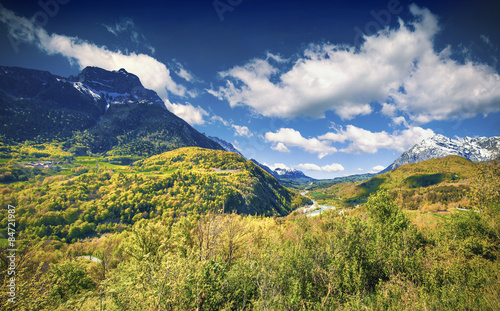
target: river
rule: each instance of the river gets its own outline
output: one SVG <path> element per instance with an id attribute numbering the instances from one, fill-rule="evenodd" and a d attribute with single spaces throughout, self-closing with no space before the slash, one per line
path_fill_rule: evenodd
<path id="1" fill-rule="evenodd" d="M 335 207 L 334 206 L 320 205 L 313 199 L 312 198 L 310 199 L 314 202 L 313 203 L 312 205 L 305 206 L 297 209 L 297 211 L 302 211 L 304 212 L 306 216 L 310 216 L 310 217 L 319 215 L 323 212 L 329 209 L 335 209 Z M 307 192 L 309 191 L 305 191 L 300 193 L 301 195 L 306 196 Z"/>

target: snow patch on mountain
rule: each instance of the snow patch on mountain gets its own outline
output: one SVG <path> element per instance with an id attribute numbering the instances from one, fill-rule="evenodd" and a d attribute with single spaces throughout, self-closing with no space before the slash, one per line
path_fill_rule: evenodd
<path id="1" fill-rule="evenodd" d="M 388 167 L 379 173 L 384 173 L 394 169 L 405 164 L 411 163 L 415 163 L 428 160 L 434 158 L 439 158 L 451 155 L 457 155 L 475 162 L 486 161 L 492 160 L 499 156 L 500 144 L 500 136 L 490 137 L 480 137 L 474 138 L 468 137 L 452 139 L 438 134 L 421 142 L 405 152 Z"/>
<path id="2" fill-rule="evenodd" d="M 68 78 L 68 82 L 72 83 L 73 87 L 83 94 L 90 96 L 97 102 L 104 99 L 108 105 L 112 104 L 117 105 L 134 102 L 145 104 L 159 103 L 163 106 L 163 102 L 155 92 L 144 88 L 136 75 L 129 73 L 123 69 L 116 71 L 108 71 L 95 67 L 87 67 L 76 77 L 72 77 Z"/>

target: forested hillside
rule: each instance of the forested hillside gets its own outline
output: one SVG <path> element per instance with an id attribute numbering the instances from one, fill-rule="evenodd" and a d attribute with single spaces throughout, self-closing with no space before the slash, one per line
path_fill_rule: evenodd
<path id="1" fill-rule="evenodd" d="M 18 304 L 14 308 L 6 302 L 4 291 L 1 304 L 5 310 L 207 310 L 497 310 L 500 305 L 500 260 L 499 201 L 500 172 L 498 164 L 483 165 L 471 185 L 470 198 L 478 212 L 456 212 L 444 218 L 422 213 L 426 220 L 411 217 L 393 201 L 386 191 L 380 191 L 370 197 L 364 207 L 345 212 L 329 211 L 318 217 L 290 217 L 282 219 L 224 214 L 188 215 L 175 220 L 171 218 L 141 219 L 128 230 L 79 243 L 67 244 L 51 240 L 36 242 L 25 238 L 25 232 L 21 231 L 19 274 Z M 2 257 L 2 271 L 6 271 L 6 258 Z M 173 160 L 161 157 L 150 162 Z"/>
<path id="2" fill-rule="evenodd" d="M 0 204 L 18 206 L 17 213 L 19 227 L 26 236 L 34 239 L 45 238 L 69 242 L 102 233 L 120 231 L 142 219 L 177 220 L 182 216 L 219 211 L 253 215 L 284 216 L 308 202 L 306 198 L 283 187 L 272 177 L 253 163 L 234 153 L 200 148 L 182 148 L 140 161 L 130 167 L 109 163 L 107 158 L 91 157 L 80 157 L 74 158 L 53 146 L 42 148 L 37 144 L 36 147 L 24 146 L 18 149 L 18 160 L 9 160 L 0 167 L 0 189 L 1 195 Z M 5 238 L 7 224 L 7 210 L 1 210 L 2 234 Z"/>
<path id="3" fill-rule="evenodd" d="M 443 210 L 456 207 L 464 208 L 469 206 L 467 195 L 470 189 L 470 180 L 476 176 L 478 168 L 480 164 L 472 162 L 459 156 L 448 156 L 443 158 L 433 159 L 418 163 L 404 165 L 392 171 L 378 175 L 362 182 L 337 184 L 327 188 L 317 186 L 311 190 L 313 197 L 323 204 L 350 206 L 365 202 L 368 197 L 380 190 L 386 190 L 394 201 L 404 208 L 412 210 Z"/>

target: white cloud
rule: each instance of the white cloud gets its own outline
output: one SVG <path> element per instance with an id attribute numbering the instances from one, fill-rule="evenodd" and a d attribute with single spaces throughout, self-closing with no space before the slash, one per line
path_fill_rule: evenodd
<path id="1" fill-rule="evenodd" d="M 266 163 L 263 164 L 268 167 L 272 170 L 274 170 L 278 168 L 283 169 L 288 169 L 288 166 L 282 163 L 275 163 L 274 165 L 270 165 Z"/>
<path id="2" fill-rule="evenodd" d="M 395 106 L 387 103 L 384 103 L 383 102 L 381 111 L 383 115 L 389 116 L 391 117 L 395 116 L 397 110 Z"/>
<path id="3" fill-rule="evenodd" d="M 316 153 L 320 159 L 327 155 L 339 152 L 358 154 L 376 153 L 380 148 L 395 150 L 402 152 L 407 150 L 416 144 L 427 138 L 434 136 L 436 134 L 430 129 L 424 129 L 420 127 L 410 127 L 401 131 L 396 131 L 391 134 L 385 131 L 377 132 L 372 132 L 349 124 L 345 129 L 339 128 L 334 132 L 329 132 L 323 135 L 313 138 L 304 138 L 299 131 L 289 128 L 282 128 L 276 132 L 268 132 L 264 135 L 266 140 L 273 143 L 272 149 L 283 152 L 290 152 L 289 148 L 294 147 L 298 147 L 310 153 Z M 335 147 L 331 145 L 333 143 L 349 144 L 348 146 L 339 150 Z"/>
<path id="4" fill-rule="evenodd" d="M 344 171 L 344 167 L 341 165 L 337 163 L 332 163 L 334 164 L 324 166 L 322 167 L 321 168 L 322 171 L 331 173 L 332 172 L 337 172 Z"/>
<path id="5" fill-rule="evenodd" d="M 278 151 L 283 153 L 287 153 L 291 152 L 286 146 L 286 145 L 281 142 L 280 142 L 270 148 L 273 150 Z"/>
<path id="6" fill-rule="evenodd" d="M 371 171 L 370 173 L 374 174 L 379 172 L 383 170 L 384 168 L 385 170 L 385 167 L 380 165 L 376 165 L 378 166 L 374 166 Z"/>
<path id="7" fill-rule="evenodd" d="M 392 29 L 386 28 L 371 36 L 365 36 L 363 44 L 357 50 L 351 46 L 326 43 L 308 46 L 297 60 L 286 70 L 279 70 L 275 63 L 283 59 L 269 56 L 265 59 L 254 59 L 245 64 L 220 73 L 221 77 L 226 78 L 226 86 L 210 90 L 211 94 L 228 101 L 231 106 L 244 105 L 251 107 L 254 111 L 265 116 L 292 117 L 303 116 L 323 117 L 326 111 L 333 111 L 343 119 L 349 119 L 372 112 L 371 102 L 386 103 L 382 108 L 383 114 L 393 117 L 396 110 L 409 114 L 409 119 L 420 123 L 453 118 L 466 118 L 500 111 L 500 77 L 492 67 L 466 60 L 463 64 L 453 60 L 450 46 L 441 51 L 435 51 L 434 38 L 439 31 L 437 19 L 429 10 L 420 8 L 413 4 L 409 9 L 415 20 L 405 23 L 400 19 L 399 27 Z"/>
<path id="8" fill-rule="evenodd" d="M 188 71 L 181 67 L 176 73 L 178 76 L 182 78 L 188 82 L 189 82 L 193 81 L 193 77 Z"/>
<path id="9" fill-rule="evenodd" d="M 213 122 L 217 121 L 221 123 L 225 126 L 229 126 L 230 124 L 229 122 L 225 120 L 221 117 L 216 115 L 214 115 L 209 119 Z"/>
<path id="10" fill-rule="evenodd" d="M 277 62 L 280 63 L 284 63 L 289 61 L 289 59 L 285 59 L 279 55 L 278 54 L 274 54 L 270 52 L 267 52 L 266 55 L 267 55 L 266 59 L 272 59 Z"/>
<path id="11" fill-rule="evenodd" d="M 177 70 L 175 72 L 176 75 L 188 82 L 190 82 L 192 83 L 196 81 L 199 82 L 199 78 L 198 80 L 192 73 L 185 69 L 183 65 L 179 62 L 177 61 L 173 61 L 174 65 L 174 67 L 177 67 Z"/>
<path id="12" fill-rule="evenodd" d="M 297 168 L 308 171 L 321 171 L 321 169 L 318 165 L 310 163 L 304 163 L 306 164 L 301 164 L 297 165 Z"/>
<path id="13" fill-rule="evenodd" d="M 318 137 L 318 139 L 341 143 L 350 142 L 347 148 L 340 149 L 341 152 L 358 154 L 369 153 L 376 153 L 381 148 L 396 150 L 402 152 L 407 150 L 424 139 L 434 136 L 435 133 L 430 129 L 424 129 L 420 127 L 411 127 L 402 131 L 397 131 L 392 134 L 390 134 L 384 131 L 378 132 L 372 132 L 349 124 L 345 129 L 340 129 L 335 132 L 330 132 Z"/>
<path id="14" fill-rule="evenodd" d="M 407 127 L 409 127 L 409 125 L 406 120 L 405 117 L 401 116 L 397 117 L 392 118 L 393 123 L 396 125 L 403 125 Z"/>
<path id="15" fill-rule="evenodd" d="M 14 41 L 32 44 L 48 54 L 59 54 L 67 58 L 71 63 L 75 63 L 82 69 L 88 66 L 96 66 L 108 70 L 116 70 L 123 68 L 139 77 L 144 86 L 157 92 L 160 97 L 165 100 L 168 98 L 168 92 L 180 96 L 185 96 L 187 93 L 185 87 L 174 82 L 170 75 L 170 71 L 165 65 L 154 58 L 145 54 L 127 53 L 120 51 L 112 51 L 104 46 L 99 46 L 78 38 L 55 34 L 49 34 L 42 28 L 35 25 L 33 20 L 18 16 L 13 12 L 0 5 L 0 21 L 7 25 L 10 34 Z"/>
<path id="16" fill-rule="evenodd" d="M 251 137 L 255 135 L 250 131 L 248 127 L 244 126 L 240 126 L 233 124 L 230 126 L 235 129 L 235 136 Z"/>
<path id="17" fill-rule="evenodd" d="M 491 41 L 489 37 L 483 34 L 483 35 L 480 36 L 481 40 L 488 46 L 491 48 L 494 48 L 494 46 Z"/>
<path id="18" fill-rule="evenodd" d="M 309 163 L 304 163 L 306 164 L 301 164 L 297 165 L 297 168 L 308 171 L 320 171 L 329 173 L 336 172 L 344 171 L 344 167 L 340 164 L 336 163 L 332 163 L 331 165 L 326 165 L 321 167 L 315 164 Z"/>
<path id="19" fill-rule="evenodd" d="M 195 108 L 191 103 L 186 103 L 186 105 L 172 103 L 165 99 L 165 106 L 172 112 L 176 115 L 184 120 L 191 125 L 203 125 L 205 122 L 204 117 L 209 115 L 209 113 L 199 106 Z"/>
<path id="20" fill-rule="evenodd" d="M 290 128 L 281 128 L 277 133 L 269 132 L 265 133 L 265 139 L 270 142 L 277 143 L 272 149 L 276 150 L 280 148 L 284 150 L 288 150 L 288 147 L 299 147 L 306 151 L 310 153 L 317 153 L 320 159 L 329 154 L 333 153 L 338 150 L 330 145 L 330 142 L 326 141 L 321 141 L 316 138 L 311 138 L 307 139 L 302 136 L 300 132 Z"/>

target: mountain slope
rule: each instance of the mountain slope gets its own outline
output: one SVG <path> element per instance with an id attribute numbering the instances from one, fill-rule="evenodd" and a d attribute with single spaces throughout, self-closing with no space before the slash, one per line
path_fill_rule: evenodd
<path id="1" fill-rule="evenodd" d="M 201 176 L 211 176 L 216 179 L 221 178 L 228 182 L 227 186 L 235 191 L 234 195 L 239 199 L 225 205 L 226 211 L 234 210 L 240 213 L 266 215 L 286 215 L 303 203 L 301 197 L 280 185 L 278 181 L 252 162 L 239 155 L 231 152 L 194 148 L 182 148 L 137 162 L 136 166 L 141 171 L 167 172 L 172 170 L 192 173 Z"/>
<path id="2" fill-rule="evenodd" d="M 500 137 L 485 137 L 473 138 L 467 137 L 463 138 L 451 139 L 441 135 L 437 135 L 424 140 L 407 151 L 403 153 L 400 157 L 384 170 L 379 173 L 380 174 L 387 172 L 405 164 L 411 163 L 415 163 L 435 158 L 439 158 L 451 155 L 457 155 L 475 162 L 492 160 L 499 156 L 500 144 Z"/>
<path id="3" fill-rule="evenodd" d="M 445 157 L 403 165 L 389 172 L 383 173 L 365 181 L 356 183 L 338 184 L 326 189 L 316 189 L 315 199 L 320 203 L 341 204 L 356 204 L 364 201 L 372 194 L 380 190 L 387 190 L 392 193 L 393 199 L 398 200 L 401 206 L 412 209 L 444 202 L 454 206 L 465 203 L 461 201 L 466 199 L 470 179 L 477 175 L 478 164 L 459 156 L 452 155 Z"/>
<path id="4" fill-rule="evenodd" d="M 294 186 L 291 184 L 301 184 L 306 183 L 314 179 L 310 177 L 305 175 L 302 171 L 292 168 L 283 169 L 277 168 L 273 170 L 266 165 L 259 163 L 256 159 L 251 159 L 251 161 L 280 181 L 287 186 Z M 244 157 L 232 144 L 226 141 L 216 137 L 209 136 L 209 138 L 218 143 L 227 151 L 236 153 Z"/>
<path id="5" fill-rule="evenodd" d="M 69 82 L 48 72 L 14 67 L 0 67 L 0 119 L 3 125 L 0 129 L 0 135 L 3 135 L 5 140 L 16 142 L 21 142 L 26 140 L 64 138 L 72 137 L 73 131 L 82 131 L 95 125 L 104 113 L 106 108 L 106 102 L 102 100 L 96 100 L 91 94 L 82 92 L 76 88 Z"/>
<path id="6" fill-rule="evenodd" d="M 212 136 L 209 136 L 207 137 L 216 142 L 226 151 L 233 152 L 239 155 L 244 157 L 232 144 L 220 138 Z"/>
<path id="7" fill-rule="evenodd" d="M 125 155 L 148 156 L 181 147 L 194 146 L 221 150 L 221 146 L 197 131 L 184 121 L 166 109 L 162 101 L 155 92 L 144 88 L 138 77 L 122 69 L 118 71 L 108 71 L 94 67 L 87 67 L 76 77 L 62 78 L 46 72 L 14 67 L 0 67 L 0 118 L 5 125 L 0 131 L 6 141 L 19 142 L 27 140 L 49 141 L 54 139 L 67 140 L 66 147 L 78 146 L 86 148 L 93 153 L 103 153 L 112 151 L 110 155 Z"/>
<path id="8" fill-rule="evenodd" d="M 79 157 L 72 163 L 60 164 L 59 168 L 53 165 L 35 168 L 23 162 L 13 163 L 2 167 L 0 185 L 0 204 L 16 204 L 20 226 L 26 236 L 48 237 L 70 241 L 97 233 L 118 231 L 142 219 L 177 219 L 183 215 L 222 211 L 229 213 L 234 211 L 240 214 L 286 216 L 295 209 L 308 203 L 308 199 L 283 187 L 278 181 L 253 163 L 234 153 L 188 146 L 141 160 L 132 166 L 111 165 L 96 157 Z M 23 173 L 30 178 L 26 181 L 14 181 L 5 177 Z"/>

